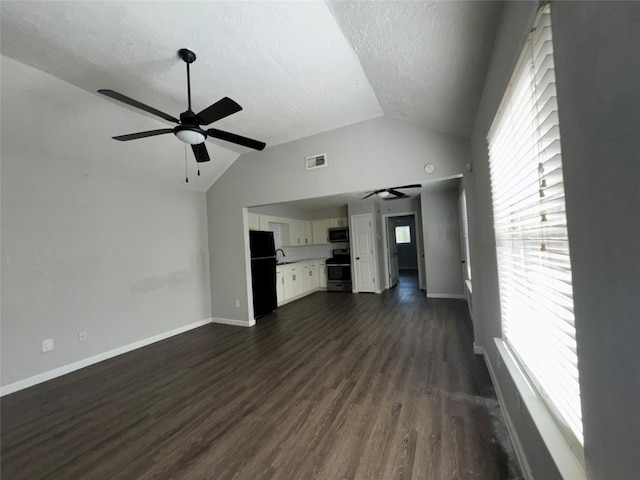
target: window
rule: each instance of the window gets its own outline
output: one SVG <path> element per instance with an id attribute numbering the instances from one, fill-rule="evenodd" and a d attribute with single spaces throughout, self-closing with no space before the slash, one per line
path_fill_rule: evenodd
<path id="1" fill-rule="evenodd" d="M 410 228 L 409 226 L 396 226 L 395 228 L 396 244 L 407 244 L 411 243 L 411 239 Z"/>
<path id="2" fill-rule="evenodd" d="M 494 216 L 503 338 L 573 444 L 580 450 L 583 442 L 578 365 L 573 306 L 572 275 L 569 254 L 569 241 L 566 222 L 559 120 L 556 96 L 550 13 L 550 6 L 546 5 L 540 12 L 517 65 L 488 136 L 489 162 Z"/>
<path id="3" fill-rule="evenodd" d="M 465 265 L 465 272 L 466 280 L 471 281 L 471 275 L 470 252 L 469 243 L 468 220 L 467 205 L 466 198 L 466 194 L 463 189 L 460 199 L 460 211 L 461 227 L 463 239 L 462 244 L 463 254 Z"/>

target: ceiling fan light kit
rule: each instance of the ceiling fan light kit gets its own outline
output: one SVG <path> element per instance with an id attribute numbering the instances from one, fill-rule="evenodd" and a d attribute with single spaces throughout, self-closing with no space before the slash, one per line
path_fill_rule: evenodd
<path id="1" fill-rule="evenodd" d="M 180 140 L 186 144 L 191 145 L 195 158 L 198 163 L 206 162 L 210 160 L 205 144 L 206 137 L 210 137 L 257 150 L 262 150 L 266 147 L 265 143 L 235 134 L 216 129 L 203 130 L 200 125 L 207 125 L 241 111 L 242 107 L 232 99 L 225 97 L 196 114 L 191 109 L 190 64 L 196 60 L 196 56 L 193 51 L 183 48 L 178 51 L 178 56 L 186 63 L 187 75 L 187 87 L 188 109 L 177 118 L 112 90 L 100 89 L 98 93 L 157 116 L 167 121 L 178 124 L 173 128 L 166 128 L 116 136 L 111 138 L 120 141 L 127 141 L 154 136 L 172 133 Z"/>
<path id="2" fill-rule="evenodd" d="M 398 190 L 404 189 L 408 189 L 421 188 L 421 184 L 410 184 L 412 185 L 407 185 L 395 187 L 380 189 L 369 193 L 369 194 L 362 198 L 363 200 L 375 195 L 382 199 L 389 200 L 408 197 L 408 195 Z"/>
<path id="3" fill-rule="evenodd" d="M 185 125 L 180 125 L 174 128 L 174 133 L 179 139 L 185 143 L 193 145 L 200 144 L 204 142 L 206 138 L 207 134 L 199 128 L 191 126 Z"/>

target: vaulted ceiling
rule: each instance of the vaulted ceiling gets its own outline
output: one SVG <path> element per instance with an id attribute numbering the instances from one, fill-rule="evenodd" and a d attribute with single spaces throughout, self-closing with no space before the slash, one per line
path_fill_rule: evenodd
<path id="1" fill-rule="evenodd" d="M 469 137 L 477 108 L 503 3 L 499 2 L 105 2 L 1 2 L 1 54 L 20 63 L 2 60 L 2 153 L 29 155 L 55 155 L 57 142 L 62 150 L 81 132 L 83 142 L 75 154 L 85 159 L 91 155 L 120 169 L 136 171 L 177 186 L 205 191 L 245 149 L 222 141 L 207 140 L 213 162 L 202 167 L 202 177 L 184 185 L 184 145 L 172 135 L 121 143 L 109 139 L 115 135 L 172 126 L 155 117 L 123 106 L 98 95 L 96 89 L 110 88 L 175 116 L 186 109 L 186 71 L 175 52 L 184 46 L 195 51 L 199 59 L 191 67 L 193 108 L 197 111 L 225 96 L 235 99 L 245 110 L 211 125 L 275 145 L 385 114 L 459 137 Z"/>

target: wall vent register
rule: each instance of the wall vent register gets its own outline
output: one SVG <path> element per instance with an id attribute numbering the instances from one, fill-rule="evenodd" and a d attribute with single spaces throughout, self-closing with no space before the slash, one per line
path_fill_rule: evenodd
<path id="1" fill-rule="evenodd" d="M 305 162 L 306 170 L 317 169 L 317 168 L 326 167 L 327 161 L 326 153 L 317 155 L 311 156 L 306 157 Z"/>

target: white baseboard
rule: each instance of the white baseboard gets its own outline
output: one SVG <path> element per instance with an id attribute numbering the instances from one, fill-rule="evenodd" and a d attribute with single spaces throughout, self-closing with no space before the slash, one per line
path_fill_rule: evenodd
<path id="1" fill-rule="evenodd" d="M 473 346 L 473 353 L 477 355 L 485 355 L 485 351 L 484 347 L 480 346 L 479 346 L 474 343 Z"/>
<path id="2" fill-rule="evenodd" d="M 244 327 L 250 327 L 255 325 L 256 323 L 255 319 L 248 320 L 226 319 L 227 318 L 212 317 L 211 321 L 212 323 Z"/>
<path id="3" fill-rule="evenodd" d="M 208 324 L 212 323 L 213 319 L 209 318 L 187 325 L 147 338 L 80 360 L 76 362 L 53 369 L 13 383 L 0 388 L 0 396 L 4 396 L 67 374 L 86 367 L 157 342 L 185 332 Z"/>
<path id="4" fill-rule="evenodd" d="M 442 293 L 443 294 L 437 293 L 427 293 L 427 298 L 432 298 L 436 299 L 440 298 L 459 299 L 465 299 L 465 298 L 464 294 Z"/>
<path id="5" fill-rule="evenodd" d="M 485 363 L 488 369 L 505 421 L 506 427 L 510 437 L 525 480 L 535 480 L 525 455 L 524 450 L 514 425 L 505 406 L 504 398 L 501 391 L 495 374 L 484 347 L 474 345 L 474 353 L 481 353 L 484 357 Z"/>

